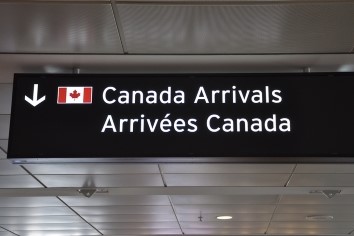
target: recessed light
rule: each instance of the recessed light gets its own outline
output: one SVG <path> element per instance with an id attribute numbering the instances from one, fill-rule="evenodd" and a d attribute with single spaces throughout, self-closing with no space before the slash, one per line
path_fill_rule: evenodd
<path id="1" fill-rule="evenodd" d="M 217 216 L 217 219 L 222 220 L 229 220 L 233 218 L 232 216 Z"/>
<path id="2" fill-rule="evenodd" d="M 329 221 L 334 220 L 334 216 L 328 215 L 311 215 L 313 216 L 308 216 L 307 215 L 306 220 L 311 221 Z"/>

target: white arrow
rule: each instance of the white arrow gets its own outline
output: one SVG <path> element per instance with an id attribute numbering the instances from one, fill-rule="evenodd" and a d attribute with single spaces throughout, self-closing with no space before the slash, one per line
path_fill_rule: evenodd
<path id="1" fill-rule="evenodd" d="M 36 106 L 41 103 L 46 99 L 46 96 L 44 96 L 39 99 L 38 98 L 38 84 L 34 84 L 33 97 L 33 99 L 29 98 L 30 97 L 25 96 L 25 101 L 26 101 L 31 104 L 31 105 L 35 107 Z"/>

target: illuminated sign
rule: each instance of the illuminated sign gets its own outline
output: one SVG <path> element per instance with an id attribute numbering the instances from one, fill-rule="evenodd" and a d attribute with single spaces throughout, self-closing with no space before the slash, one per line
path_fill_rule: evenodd
<path id="1" fill-rule="evenodd" d="M 309 73 L 305 74 L 244 74 L 136 75 L 91 75 L 19 74 L 15 75 L 9 147 L 9 158 L 109 158 L 158 158 L 162 159 L 190 157 L 223 158 L 254 157 L 266 162 L 274 157 L 281 161 L 296 160 L 288 158 L 307 157 L 309 161 L 317 157 L 330 157 L 347 158 L 354 157 L 354 147 L 352 143 L 354 131 L 354 75 L 350 73 Z"/>

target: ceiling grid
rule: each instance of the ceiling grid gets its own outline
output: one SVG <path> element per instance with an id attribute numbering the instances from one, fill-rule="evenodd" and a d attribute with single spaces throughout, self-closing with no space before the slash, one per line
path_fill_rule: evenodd
<path id="1" fill-rule="evenodd" d="M 26 190 L 23 197 L 8 198 L 0 197 L 0 214 L 7 217 L 0 217 L 0 225 L 20 235 L 40 234 L 39 227 L 51 229 L 46 235 L 58 233 L 65 235 L 75 231 L 74 224 L 57 217 L 69 217 L 80 216 L 95 227 L 104 235 L 118 235 L 127 234 L 143 235 L 148 232 L 155 235 L 168 234 L 181 234 L 176 232 L 179 221 L 182 231 L 186 234 L 199 234 L 209 235 L 232 234 L 246 235 L 267 232 L 268 235 L 287 234 L 291 231 L 303 234 L 310 232 L 339 235 L 346 234 L 354 229 L 353 218 L 354 195 L 344 192 L 330 200 L 321 194 L 301 194 L 289 195 L 283 190 L 283 194 L 263 195 L 261 189 L 257 195 L 233 194 L 229 195 L 225 191 L 217 194 L 193 195 L 178 195 L 172 192 L 167 195 L 115 195 L 112 188 L 107 188 L 108 192 L 114 195 L 106 196 L 98 193 L 90 198 L 78 196 L 77 189 L 83 186 L 77 186 L 73 196 L 60 197 L 60 188 L 58 194 L 61 201 L 55 202 L 56 198 L 26 197 Z M 200 174 L 213 176 L 217 174 L 255 174 L 262 175 L 272 173 L 310 173 L 314 167 L 317 173 L 312 175 L 328 174 L 333 172 L 349 174 L 353 172 L 353 165 L 332 165 L 326 164 L 318 165 L 302 164 L 297 166 L 290 164 L 278 165 L 252 164 L 160 164 L 161 173 L 181 175 L 190 174 Z M 50 173 L 56 176 L 69 174 L 77 170 L 88 177 L 92 175 L 99 175 L 106 172 L 118 174 L 128 172 L 139 174 L 141 169 L 148 173 L 160 173 L 158 164 L 145 164 L 141 165 L 127 164 L 100 164 L 93 167 L 89 164 L 52 164 L 30 165 L 23 165 L 35 176 Z M 334 221 L 326 222 L 313 222 L 306 220 L 306 216 L 328 214 L 335 216 Z M 225 222 L 219 221 L 215 217 L 223 213 L 234 215 L 234 220 Z M 292 189 L 291 183 L 286 187 L 287 177 L 278 188 Z M 77 223 L 75 229 L 93 235 L 92 231 L 89 232 Z M 66 213 L 57 214 L 61 208 L 68 208 Z M 260 182 L 253 188 L 260 189 L 265 185 Z M 16 169 L 18 174 L 22 173 L 20 166 L 11 166 Z M 28 210 L 36 206 L 39 211 L 35 213 Z M 201 182 L 200 187 L 213 188 Z M 168 189 L 174 187 L 170 186 L 165 187 L 161 184 L 160 188 Z M 198 221 L 201 213 L 204 221 Z M 33 224 L 30 228 L 26 226 L 29 222 Z M 22 205 L 27 209 L 17 208 Z M 77 211 L 77 215 L 69 209 Z M 10 224 L 9 220 L 13 220 L 14 224 Z M 157 191 L 151 186 L 152 192 Z M 23 220 L 15 221 L 16 217 Z M 199 187 L 194 185 L 190 189 Z M 59 231 L 66 226 L 66 230 Z M 98 186 L 104 188 L 105 184 Z M 175 208 L 173 213 L 172 203 Z"/>
<path id="2" fill-rule="evenodd" d="M 284 196 L 282 195 L 278 195 L 278 199 L 277 200 L 276 205 L 273 212 L 272 211 L 271 217 L 268 224 L 266 229 L 264 233 L 264 234 L 268 234 L 268 232 L 270 228 L 272 222 L 276 211 L 277 211 L 277 206 L 278 208 L 279 202 L 280 202 L 282 197 Z M 284 186 L 285 188 L 287 184 L 285 184 Z"/>
<path id="3" fill-rule="evenodd" d="M 125 39 L 123 27 L 121 23 L 121 21 L 117 7 L 116 1 L 114 0 L 110 0 L 111 5 L 115 21 L 118 32 L 118 33 L 122 47 L 123 51 L 124 54 L 128 54 L 128 50 L 126 45 L 126 41 Z"/>
<path id="4" fill-rule="evenodd" d="M 3 234 L 5 231 L 5 233 L 8 232 L 9 234 L 8 235 L 12 235 L 21 236 L 17 234 L 16 234 L 13 232 L 5 228 L 0 226 L 0 228 L 4 230 L 4 232 L 0 232 L 0 236 L 4 235 L 4 236 L 7 234 Z"/>

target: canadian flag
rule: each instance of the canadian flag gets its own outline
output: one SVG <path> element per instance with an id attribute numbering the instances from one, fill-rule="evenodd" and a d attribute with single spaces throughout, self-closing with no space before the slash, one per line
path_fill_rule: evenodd
<path id="1" fill-rule="evenodd" d="M 92 102 L 92 87 L 58 87 L 57 105 L 58 104 L 91 104 Z"/>

